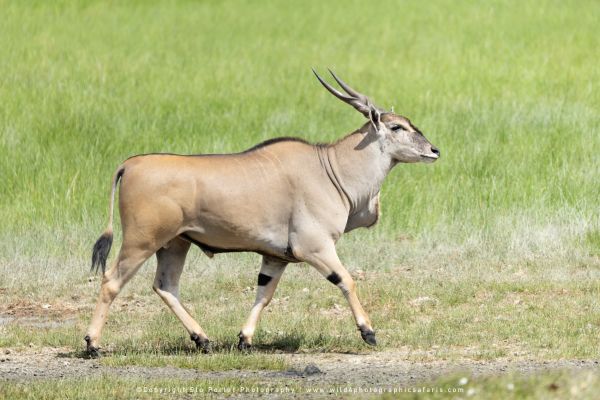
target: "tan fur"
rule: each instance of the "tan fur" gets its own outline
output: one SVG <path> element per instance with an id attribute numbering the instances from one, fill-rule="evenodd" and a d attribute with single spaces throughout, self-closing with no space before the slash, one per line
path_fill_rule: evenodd
<path id="1" fill-rule="evenodd" d="M 267 305 L 288 262 L 307 261 L 332 282 L 339 278 L 338 286 L 348 301 L 359 329 L 374 336 L 371 324 L 356 295 L 355 283 L 338 258 L 335 249 L 335 243 L 344 232 L 373 225 L 379 216 L 379 192 L 384 179 L 394 165 L 400 162 L 414 162 L 433 157 L 430 142 L 415 139 L 417 134 L 407 119 L 388 112 L 377 117 L 380 124 L 369 122 L 356 132 L 331 145 L 312 145 L 299 141 L 283 140 L 239 154 L 192 156 L 159 154 L 136 156 L 125 161 L 117 170 L 122 171 L 119 204 L 123 233 L 123 242 L 118 256 L 110 269 L 105 273 L 95 313 L 88 330 L 88 350 L 97 349 L 103 324 L 106 320 L 109 306 L 124 285 L 135 273 L 146 259 L 157 253 L 158 265 L 154 289 L 177 316 L 197 343 L 207 343 L 208 337 L 180 303 L 178 285 L 185 258 L 191 242 L 200 246 L 209 255 L 222 251 L 251 251 L 264 254 L 262 273 L 272 279 L 265 285 L 258 287 L 256 302 L 240 334 L 240 346 L 250 345 L 262 309 Z M 402 124 L 406 130 L 404 135 L 391 130 L 394 123 Z M 112 217 L 106 232 L 112 230 Z"/>

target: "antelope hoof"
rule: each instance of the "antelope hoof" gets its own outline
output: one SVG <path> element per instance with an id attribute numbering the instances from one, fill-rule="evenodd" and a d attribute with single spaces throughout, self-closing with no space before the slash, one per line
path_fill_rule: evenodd
<path id="1" fill-rule="evenodd" d="M 377 344 L 375 336 L 375 332 L 373 330 L 366 328 L 360 327 L 361 336 L 364 341 L 368 344 L 374 346 L 378 345 Z"/>
<path id="2" fill-rule="evenodd" d="M 237 346 L 239 351 L 248 352 L 250 351 L 252 346 L 251 343 L 249 343 L 241 332 L 240 332 L 239 337 L 239 341 L 238 346 Z"/>
<path id="3" fill-rule="evenodd" d="M 89 357 L 92 358 L 99 358 L 100 356 L 99 348 L 91 345 L 91 339 L 89 335 L 86 335 L 84 339 L 86 342 L 86 351 Z"/>
<path id="4" fill-rule="evenodd" d="M 201 350 L 202 352 L 206 354 L 211 353 L 212 349 L 212 347 L 210 341 L 206 338 L 202 338 L 198 335 L 193 333 L 190 337 L 192 341 L 194 341 L 196 345 L 197 349 Z"/>

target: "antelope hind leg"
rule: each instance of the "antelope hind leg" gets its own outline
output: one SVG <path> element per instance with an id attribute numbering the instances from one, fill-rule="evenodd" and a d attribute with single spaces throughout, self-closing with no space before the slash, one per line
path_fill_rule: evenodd
<path id="1" fill-rule="evenodd" d="M 179 238 L 174 238 L 166 248 L 162 248 L 156 253 L 158 263 L 153 289 L 161 298 L 182 323 L 197 347 L 206 353 L 210 352 L 210 342 L 206 334 L 181 303 L 179 297 L 179 282 L 181 274 L 183 270 L 185 259 L 190 246 L 189 242 Z"/>
<path id="2" fill-rule="evenodd" d="M 85 337 L 87 353 L 93 357 L 99 356 L 99 343 L 102 329 L 107 319 L 110 306 L 125 284 L 132 278 L 142 265 L 156 250 L 150 249 L 146 246 L 132 246 L 124 242 L 117 258 L 112 267 L 104 274 L 98 298 L 93 316 Z"/>

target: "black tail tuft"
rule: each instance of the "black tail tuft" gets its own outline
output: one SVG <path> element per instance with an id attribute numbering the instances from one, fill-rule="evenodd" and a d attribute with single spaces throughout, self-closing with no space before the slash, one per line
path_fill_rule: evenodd
<path id="1" fill-rule="evenodd" d="M 97 273 L 100 266 L 103 274 L 105 271 L 107 258 L 111 248 L 113 239 L 113 235 L 112 232 L 104 232 L 96 242 L 93 248 L 92 261 L 91 271 Z"/>

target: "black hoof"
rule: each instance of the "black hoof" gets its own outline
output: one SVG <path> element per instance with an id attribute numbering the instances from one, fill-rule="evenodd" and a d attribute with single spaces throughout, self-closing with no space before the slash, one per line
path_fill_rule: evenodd
<path id="1" fill-rule="evenodd" d="M 242 333 L 240 331 L 239 337 L 238 350 L 241 351 L 247 352 L 251 350 L 252 345 L 246 341 L 246 340 Z"/>
<path id="2" fill-rule="evenodd" d="M 361 336 L 364 341 L 368 344 L 374 346 L 378 345 L 375 336 L 375 332 L 371 330 L 366 328 L 360 327 Z"/>
<path id="3" fill-rule="evenodd" d="M 92 346 L 88 346 L 87 348 L 87 352 L 89 357 L 92 358 L 97 359 L 95 358 L 100 358 L 100 355 L 99 348 L 94 347 Z"/>
<path id="4" fill-rule="evenodd" d="M 192 341 L 194 341 L 196 345 L 197 349 L 201 350 L 204 354 L 209 353 L 212 351 L 212 347 L 210 341 L 207 339 L 203 339 L 196 334 L 192 334 L 190 337 Z"/>
<path id="5" fill-rule="evenodd" d="M 99 358 L 100 356 L 99 348 L 91 345 L 91 338 L 87 334 L 84 339 L 86 342 L 86 351 L 87 353 L 90 358 Z"/>

